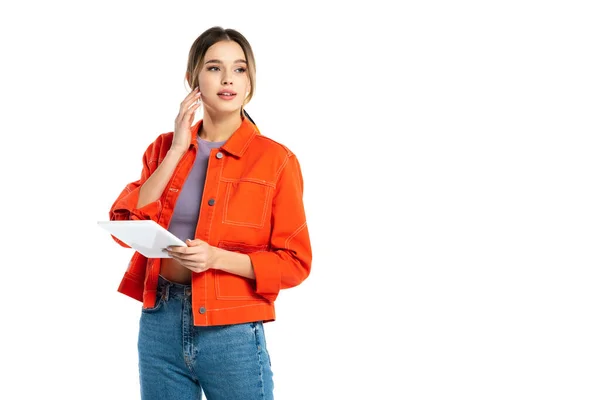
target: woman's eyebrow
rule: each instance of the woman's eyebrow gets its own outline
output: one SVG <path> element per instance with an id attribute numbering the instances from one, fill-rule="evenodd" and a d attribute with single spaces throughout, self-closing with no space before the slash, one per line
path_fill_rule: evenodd
<path id="1" fill-rule="evenodd" d="M 223 64 L 221 60 L 216 59 L 212 59 L 205 62 L 205 64 L 211 63 L 222 64 Z M 235 61 L 234 64 L 238 63 L 242 63 L 247 64 L 247 61 L 243 59 L 239 59 Z"/>

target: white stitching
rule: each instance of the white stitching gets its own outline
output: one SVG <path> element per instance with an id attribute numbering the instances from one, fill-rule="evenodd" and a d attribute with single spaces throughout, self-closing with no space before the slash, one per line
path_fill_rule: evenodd
<path id="1" fill-rule="evenodd" d="M 222 223 L 225 223 L 226 219 L 225 218 L 226 214 L 227 216 L 228 210 L 229 197 L 230 189 L 231 185 L 228 183 L 226 188 L 225 197 L 224 211 L 222 215 Z"/>
<path id="2" fill-rule="evenodd" d="M 264 204 L 263 213 L 261 220 L 261 227 L 263 227 L 264 226 L 267 213 L 268 206 L 268 202 L 267 200 L 271 197 L 271 193 L 272 189 L 270 186 L 267 190 L 266 197 Z"/>
<path id="3" fill-rule="evenodd" d="M 221 168 L 220 168 L 217 181 L 216 196 L 218 196 L 219 192 L 220 182 L 220 178 L 222 175 L 222 171 L 225 163 L 223 161 L 221 164 Z M 208 238 L 207 238 L 210 242 L 212 223 L 213 221 L 215 216 L 215 212 L 213 209 L 212 217 L 210 218 L 208 230 Z"/>
<path id="4" fill-rule="evenodd" d="M 254 130 L 253 135 L 246 141 L 245 146 L 241 149 L 239 153 L 240 155 L 244 153 L 249 146 L 252 141 L 256 136 L 256 130 Z"/>
<path id="5" fill-rule="evenodd" d="M 266 216 L 269 203 L 268 200 L 270 196 L 272 188 L 271 186 L 261 185 L 262 186 L 266 186 L 266 191 L 265 198 L 263 206 L 263 212 L 259 223 L 247 222 L 240 222 L 231 220 L 227 218 L 228 212 L 228 207 L 230 196 L 230 189 L 233 183 L 232 182 L 228 182 L 226 194 L 226 201 L 224 209 L 223 216 L 222 220 L 223 224 L 228 224 L 230 225 L 247 227 L 264 228 Z M 237 182 L 242 182 L 241 180 Z"/>
<path id="6" fill-rule="evenodd" d="M 281 173 L 289 160 L 291 156 L 290 157 L 289 153 L 285 160 L 280 167 L 276 174 L 276 182 L 277 182 Z"/>
<path id="7" fill-rule="evenodd" d="M 208 312 L 209 311 L 217 311 L 234 309 L 239 308 L 253 307 L 260 306 L 265 306 L 269 304 L 266 304 L 261 302 L 260 304 L 253 304 L 238 306 L 232 307 L 222 308 L 207 310 L 207 314 Z"/>
<path id="8" fill-rule="evenodd" d="M 255 294 L 254 296 L 250 294 L 246 295 L 225 295 L 220 293 L 220 278 L 219 280 L 220 275 L 217 274 L 216 270 L 214 274 L 215 282 L 216 296 L 218 300 L 222 300 L 226 299 L 231 300 L 262 300 L 259 298 L 257 298 L 258 294 Z"/>
<path id="9" fill-rule="evenodd" d="M 271 182 L 259 179 L 253 178 L 238 178 L 240 179 L 232 178 L 222 178 L 221 180 L 224 182 L 230 183 L 243 182 L 250 182 L 268 186 L 273 187 L 277 185 L 273 182 Z"/>
<path id="10" fill-rule="evenodd" d="M 289 250 L 289 244 L 292 239 L 301 231 L 307 226 L 307 222 L 306 221 L 298 228 L 287 238 L 285 242 L 284 247 L 287 250 Z"/>

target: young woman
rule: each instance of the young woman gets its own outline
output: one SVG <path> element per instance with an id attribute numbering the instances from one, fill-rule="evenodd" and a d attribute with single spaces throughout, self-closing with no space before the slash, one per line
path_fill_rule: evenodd
<path id="1" fill-rule="evenodd" d="M 262 323 L 275 320 L 274 303 L 280 291 L 300 284 L 310 273 L 312 254 L 303 203 L 303 179 L 297 158 L 287 147 L 262 135 L 244 110 L 255 89 L 255 61 L 251 47 L 245 37 L 235 30 L 214 27 L 199 35 L 190 49 L 186 75 L 187 82 L 193 90 L 182 101 L 173 132 L 161 134 L 144 152 L 141 179 L 128 184 L 111 207 L 110 220 L 129 220 L 152 219 L 186 242 L 187 247 L 174 247 L 166 250 L 170 258 L 148 259 L 135 252 L 118 290 L 142 302 L 138 344 L 140 382 L 142 399 L 199 399 L 203 390 L 208 400 L 269 399 L 273 397 L 273 376 Z M 203 104 L 203 118 L 192 126 L 195 113 Z"/>

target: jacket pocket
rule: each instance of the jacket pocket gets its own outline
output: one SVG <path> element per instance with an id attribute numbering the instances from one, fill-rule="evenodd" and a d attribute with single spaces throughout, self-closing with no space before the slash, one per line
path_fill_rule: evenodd
<path id="1" fill-rule="evenodd" d="M 264 300 L 264 298 L 255 292 L 255 281 L 233 274 L 215 269 L 215 286 L 217 299 L 226 300 Z M 218 245 L 219 248 L 240 253 L 247 254 L 256 251 L 262 251 L 266 250 L 268 246 L 264 245 L 249 245 L 242 243 L 221 241 Z"/>
<path id="2" fill-rule="evenodd" d="M 268 184 L 255 181 L 244 180 L 233 182 L 228 182 L 226 192 L 223 219 L 223 223 L 227 224 L 259 228 L 263 228 L 268 215 L 270 215 L 269 200 L 271 197 L 272 187 Z"/>

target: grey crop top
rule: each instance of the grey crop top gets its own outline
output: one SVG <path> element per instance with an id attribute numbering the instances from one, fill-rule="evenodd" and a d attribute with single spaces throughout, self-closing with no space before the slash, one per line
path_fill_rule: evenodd
<path id="1" fill-rule="evenodd" d="M 208 164 L 211 149 L 221 147 L 226 141 L 216 142 L 207 141 L 198 137 L 198 150 L 194 164 L 182 188 L 177 200 L 168 230 L 180 239 L 184 241 L 187 239 L 194 239 L 197 224 Z"/>

